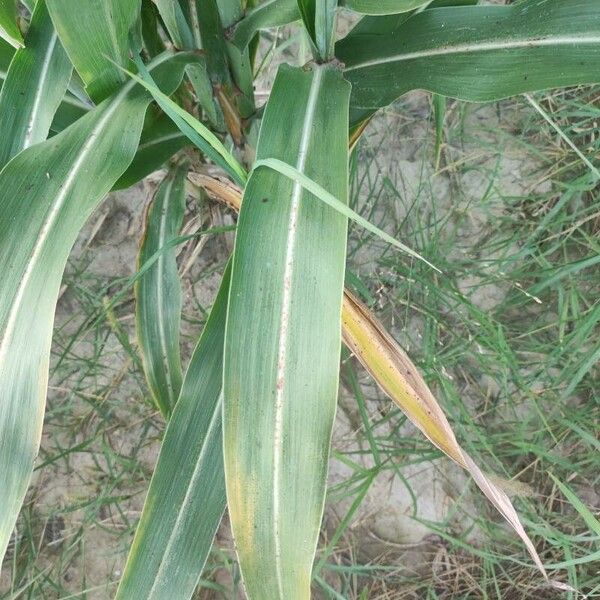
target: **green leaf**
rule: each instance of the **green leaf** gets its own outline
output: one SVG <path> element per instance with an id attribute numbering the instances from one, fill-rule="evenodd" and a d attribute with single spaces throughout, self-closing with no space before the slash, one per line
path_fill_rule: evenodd
<path id="1" fill-rule="evenodd" d="M 224 27 L 229 27 L 241 19 L 243 15 L 243 11 L 242 0 L 216 0 L 221 21 Z M 244 5 L 253 6 L 253 0 L 244 2 Z"/>
<path id="2" fill-rule="evenodd" d="M 151 58 L 165 51 L 165 45 L 164 41 L 161 37 L 159 26 L 158 12 L 155 4 L 150 0 L 142 0 L 141 18 L 142 36 L 144 47 L 146 51 Z"/>
<path id="3" fill-rule="evenodd" d="M 429 4 L 432 0 L 341 0 L 340 5 L 353 11 L 364 14 L 371 15 L 382 15 L 395 14 L 409 12 L 413 10 Z"/>
<path id="4" fill-rule="evenodd" d="M 246 48 L 257 32 L 263 29 L 285 25 L 301 18 L 297 0 L 265 0 L 252 9 L 235 27 L 231 36 L 231 42 L 241 49 Z"/>
<path id="5" fill-rule="evenodd" d="M 340 319 L 344 272 L 347 219 L 310 196 L 301 185 L 270 169 L 254 170 L 247 184 L 238 223 L 227 322 L 224 370 L 224 454 L 229 512 L 244 582 L 249 598 L 290 599 L 310 597 L 311 571 L 323 512 L 330 439 L 336 406 L 340 349 Z M 347 87 L 339 72 L 329 65 L 315 65 L 305 70 L 281 66 L 263 117 L 257 152 L 258 160 L 274 157 L 290 164 L 341 199 L 347 199 L 348 156 Z"/>
<path id="6" fill-rule="evenodd" d="M 159 105 L 178 127 L 203 153 L 226 171 L 237 183 L 244 185 L 247 177 L 245 170 L 230 152 L 225 148 L 221 142 L 208 128 L 173 101 L 157 87 L 142 63 L 138 60 L 137 64 L 142 77 L 125 70 L 130 77 L 148 90 Z"/>
<path id="7" fill-rule="evenodd" d="M 238 145 L 243 144 L 242 135 L 241 112 L 247 117 L 254 112 L 252 72 L 248 51 L 240 53 L 238 49 L 234 47 L 230 51 L 226 42 L 219 12 L 216 0 L 197 0 L 199 18 L 199 29 L 202 41 L 202 46 L 206 53 L 206 61 L 208 74 L 221 109 L 228 130 Z M 237 90 L 234 84 L 232 74 L 237 74 Z M 244 79 L 248 85 L 244 86 Z"/>
<path id="8" fill-rule="evenodd" d="M 215 0 L 197 0 L 195 4 L 192 2 L 197 11 L 198 17 L 198 28 L 202 42 L 201 47 L 206 51 L 206 60 L 208 73 L 213 84 L 224 85 L 230 85 L 231 79 L 228 65 L 226 45 L 217 4 Z"/>
<path id="9" fill-rule="evenodd" d="M 473 6 L 478 4 L 479 0 L 434 0 L 426 7 L 429 9 L 442 7 L 463 6 Z"/>
<path id="10" fill-rule="evenodd" d="M 338 0 L 297 0 L 299 11 L 310 39 L 314 47 L 315 57 L 323 61 L 327 61 L 331 59 L 333 55 L 333 40 L 335 25 L 335 16 Z"/>
<path id="11" fill-rule="evenodd" d="M 7 78 L 0 95 L 0 169 L 16 154 L 25 148 L 46 139 L 55 113 L 65 94 L 70 78 L 72 70 L 71 64 L 59 41 L 46 8 L 45 0 L 38 0 L 26 38 L 26 47 L 17 50 L 8 70 Z"/>
<path id="12" fill-rule="evenodd" d="M 188 138 L 182 133 L 168 116 L 161 112 L 157 117 L 152 113 L 156 111 L 149 110 L 141 137 L 139 147 L 133 160 L 125 172 L 113 186 L 114 190 L 128 188 L 153 172 L 159 169 L 174 155 L 180 150 L 189 144 Z"/>
<path id="13" fill-rule="evenodd" d="M 179 395 L 183 378 L 180 353 L 180 328 L 182 304 L 180 283 L 175 248 L 161 253 L 155 264 L 135 284 L 137 337 L 142 357 L 146 379 L 156 405 L 165 417 L 169 416 Z M 159 250 L 179 234 L 185 213 L 185 184 L 188 167 L 187 163 L 183 163 L 170 171 L 158 188 L 147 213 L 144 237 L 138 256 L 138 268 Z"/>
<path id="14" fill-rule="evenodd" d="M 316 38 L 315 29 L 316 5 L 316 0 L 296 0 L 300 15 L 306 29 L 310 38 L 314 43 Z"/>
<path id="15" fill-rule="evenodd" d="M 58 133 L 62 131 L 82 117 L 89 111 L 91 107 L 85 104 L 67 92 L 56 112 L 50 128 L 53 133 Z"/>
<path id="16" fill-rule="evenodd" d="M 126 79 L 124 73 L 115 65 L 126 66 L 130 48 L 129 37 L 139 20 L 141 0 L 99 0 L 80 2 L 72 0 L 47 0 L 49 10 L 60 39 L 75 68 L 85 83 L 87 92 L 96 103 L 107 97 L 123 84 Z"/>
<path id="17" fill-rule="evenodd" d="M 367 24 L 360 25 L 336 45 L 336 56 L 346 65 L 345 76 L 352 84 L 351 123 L 355 126 L 406 92 L 416 88 L 470 101 L 490 101 L 533 90 L 595 82 L 600 80 L 600 3 L 586 0 L 527 0 L 511 6 L 486 6 L 437 8 L 421 12 L 393 30 L 383 31 L 381 24 L 371 21 L 375 28 L 370 32 Z"/>
<path id="18" fill-rule="evenodd" d="M 9 44 L 0 38 L 0 84 L 2 84 L 6 77 L 10 63 L 15 53 L 15 49 Z"/>
<path id="19" fill-rule="evenodd" d="M 580 515 L 590 530 L 598 536 L 600 537 L 600 523 L 589 508 L 585 505 L 568 485 L 562 482 L 555 476 L 551 473 L 548 473 L 557 486 L 570 503 Z"/>
<path id="20" fill-rule="evenodd" d="M 192 596 L 201 573 L 226 504 L 223 467 L 221 401 L 225 323 L 229 285 L 229 266 L 224 275 L 218 295 L 189 365 L 180 395 L 167 428 L 141 517 L 115 600 L 189 600 Z"/>
<path id="21" fill-rule="evenodd" d="M 257 160 L 254 165 L 254 170 L 264 167 L 268 167 L 284 175 L 308 191 L 316 198 L 320 200 L 344 216 L 354 221 L 361 226 L 402 251 L 424 262 L 437 271 L 441 272 L 438 268 L 417 253 L 365 219 L 317 183 L 290 165 L 280 160 L 271 158 Z"/>
<path id="22" fill-rule="evenodd" d="M 191 49 L 195 48 L 195 41 L 190 27 L 181 8 L 180 4 L 178 0 L 153 0 L 157 7 L 161 17 L 169 35 L 175 46 L 179 49 Z"/>
<path id="23" fill-rule="evenodd" d="M 21 48 L 24 44 L 22 35 L 17 23 L 17 4 L 16 0 L 0 0 L 0 38 L 4 39 L 12 46 L 16 48 Z"/>
<path id="24" fill-rule="evenodd" d="M 324 60 L 329 60 L 333 58 L 334 44 L 334 36 L 336 20 L 336 12 L 338 0 L 316 0 L 315 27 L 316 41 L 316 45 L 319 51 L 319 56 Z"/>
<path id="25" fill-rule="evenodd" d="M 176 47 L 182 49 L 199 49 L 203 47 L 200 32 L 198 14 L 198 6 L 195 0 L 186 0 L 184 4 L 186 11 L 182 10 L 182 4 L 177 0 L 156 0 L 156 5 L 167 30 Z M 224 129 L 223 116 L 213 96 L 212 84 L 205 59 L 201 63 L 190 65 L 187 70 L 187 74 L 196 94 L 199 103 L 211 123 L 219 129 Z M 214 13 L 218 15 L 213 4 Z"/>
<path id="26" fill-rule="evenodd" d="M 145 111 L 152 97 L 133 82 L 128 82 L 122 89 L 61 133 L 18 154 L 0 171 L 0 256 L 11 258 L 3 266 L 0 290 L 0 479 L 0 559 L 3 555 L 25 494 L 39 446 L 46 393 L 53 318 L 62 275 L 69 252 L 81 227 L 131 161 L 137 148 Z M 157 80 L 171 93 L 179 84 L 184 66 L 194 56 L 165 54 L 153 61 L 151 67 Z"/>

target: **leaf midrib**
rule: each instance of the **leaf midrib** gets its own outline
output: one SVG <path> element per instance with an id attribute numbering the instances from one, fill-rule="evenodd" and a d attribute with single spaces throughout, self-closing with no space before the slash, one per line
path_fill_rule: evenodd
<path id="1" fill-rule="evenodd" d="M 157 269 L 157 277 L 155 281 L 158 283 L 157 288 L 157 309 L 158 327 L 161 350 L 165 372 L 166 383 L 168 391 L 168 404 L 171 409 L 174 405 L 176 400 L 173 385 L 170 361 L 168 354 L 168 349 L 167 336 L 165 332 L 164 303 L 164 284 L 163 286 L 166 256 L 166 252 L 161 252 L 158 260 Z M 161 216 L 159 228 L 159 248 L 163 248 L 166 243 L 166 224 L 168 213 L 169 215 L 172 199 L 171 194 L 174 183 L 174 177 L 168 181 L 166 189 L 164 191 L 164 203 L 161 203 Z"/>
<path id="2" fill-rule="evenodd" d="M 397 54 L 391 56 L 367 60 L 345 68 L 345 72 L 391 63 L 400 62 L 452 54 L 467 54 L 471 53 L 524 48 L 551 47 L 562 45 L 595 45 L 600 44 L 600 35 L 573 35 L 569 36 L 550 36 L 539 38 L 508 39 L 491 42 L 484 42 L 469 44 L 461 44 L 438 47 L 426 50 Z"/>
<path id="3" fill-rule="evenodd" d="M 280 505 L 282 438 L 284 401 L 286 381 L 289 323 L 291 303 L 292 280 L 294 273 L 294 263 L 297 240 L 297 228 L 301 196 L 303 189 L 299 183 L 295 182 L 292 189 L 291 205 L 288 223 L 288 234 L 286 246 L 285 265 L 283 276 L 283 294 L 280 318 L 277 361 L 273 459 L 273 517 L 275 548 L 275 568 L 280 599 L 284 598 L 283 589 L 280 538 L 279 532 L 280 526 Z M 317 67 L 314 72 L 304 117 L 296 166 L 298 171 L 303 172 L 305 168 L 318 97 L 323 75 L 323 68 Z"/>
<path id="4" fill-rule="evenodd" d="M 208 442 L 211 438 L 214 430 L 221 422 L 221 409 L 222 401 L 220 398 L 216 405 L 207 430 L 202 448 L 196 462 L 192 476 L 174 523 L 155 575 L 153 583 L 148 595 L 149 600 L 153 597 L 155 589 L 161 580 L 165 577 L 163 573 L 167 565 L 166 559 L 169 555 L 173 544 L 176 539 L 180 538 L 179 531 L 182 525 L 182 520 L 192 499 L 191 493 L 200 474 L 204 456 L 209 446 Z"/>
<path id="5" fill-rule="evenodd" d="M 0 340 L 0 365 L 3 361 L 13 335 L 23 296 L 36 267 L 45 245 L 76 179 L 86 160 L 93 151 L 96 144 L 101 138 L 100 134 L 106 126 L 124 98 L 137 83 L 133 81 L 129 81 L 111 102 L 104 115 L 91 132 L 71 170 L 41 227 L 40 233 L 32 250 L 25 271 L 14 296 L 11 302 L 11 307 Z M 159 57 L 152 65 L 153 69 L 173 56 L 166 53 Z"/>
<path id="6" fill-rule="evenodd" d="M 40 72 L 38 85 L 36 87 L 34 100 L 31 111 L 30 117 L 27 124 L 25 137 L 23 141 L 23 150 L 32 144 L 32 139 L 34 131 L 34 126 L 39 112 L 42 105 L 42 97 L 46 80 L 48 76 L 50 65 L 58 37 L 56 31 L 54 31 L 46 52 L 42 68 Z"/>

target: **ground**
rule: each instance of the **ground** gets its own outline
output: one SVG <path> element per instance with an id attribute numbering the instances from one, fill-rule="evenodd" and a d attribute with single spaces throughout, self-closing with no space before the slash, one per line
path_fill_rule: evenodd
<path id="1" fill-rule="evenodd" d="M 483 106 L 450 101 L 445 118 L 443 145 L 437 159 L 430 95 L 414 92 L 372 121 L 351 161 L 352 207 L 441 268 L 441 274 L 393 249 L 355 225 L 351 227 L 348 264 L 350 279 L 419 367 L 448 416 L 462 445 L 489 471 L 508 480 L 513 499 L 552 577 L 594 597 L 600 597 L 598 530 L 581 516 L 583 504 L 595 515 L 600 511 L 598 417 L 598 322 L 600 201 L 597 178 L 524 97 Z M 109 599 L 115 591 L 156 458 L 165 423 L 150 402 L 137 356 L 130 277 L 135 271 L 144 210 L 162 174 L 157 173 L 128 191 L 112 194 L 87 225 L 71 255 L 57 311 L 50 386 L 42 446 L 33 481 L 0 580 L 0 598 Z M 440 455 L 371 382 L 355 359 L 345 351 L 341 367 L 341 386 L 330 471 L 330 485 L 314 587 L 316 598 L 368 599 L 435 598 L 576 598 L 576 594 L 556 591 L 544 584 L 515 535 L 507 529 L 464 472 Z M 201 248 L 184 246 L 180 255 L 184 291 L 183 352 L 187 360 L 211 305 L 232 240 L 223 236 L 206 238 Z M 599 89 L 584 89 L 534 96 L 583 153 L 593 161 L 598 152 Z M 226 516 L 196 597 L 200 598 L 243 598 Z M 225 210 L 189 196 L 187 222 L 188 229 L 233 222 Z M 564 497 L 554 478 L 570 487 L 578 501 Z"/>

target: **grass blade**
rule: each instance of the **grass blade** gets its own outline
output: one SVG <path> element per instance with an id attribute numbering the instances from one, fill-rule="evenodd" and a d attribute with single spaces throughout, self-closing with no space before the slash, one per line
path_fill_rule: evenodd
<path id="1" fill-rule="evenodd" d="M 222 143 L 208 128 L 173 101 L 158 88 L 142 63 L 138 60 L 137 62 L 141 77 L 128 71 L 124 70 L 130 77 L 148 90 L 159 105 L 185 135 L 208 157 L 221 167 L 240 185 L 244 185 L 247 178 L 245 170 L 228 150 L 224 147 Z"/>
<path id="2" fill-rule="evenodd" d="M 590 530 L 600 538 L 600 523 L 587 506 L 583 504 L 583 503 L 569 486 L 562 482 L 555 476 L 551 472 L 549 475 L 568 501 L 580 515 Z"/>
<path id="3" fill-rule="evenodd" d="M 290 599 L 309 598 L 312 566 L 323 512 L 330 439 L 336 405 L 340 349 L 340 320 L 346 240 L 346 218 L 311 199 L 302 186 L 270 168 L 254 170 L 247 184 L 237 230 L 227 322 L 224 369 L 224 444 L 228 507 L 246 589 L 250 598 Z M 292 164 L 345 199 L 347 192 L 348 142 L 347 104 L 349 89 L 338 71 L 324 64 L 304 70 L 280 67 L 264 116 L 257 151 L 259 159 L 272 155 Z M 298 121 L 290 121 L 289 114 L 300 115 Z"/>
<path id="4" fill-rule="evenodd" d="M 383 390 L 403 411 L 434 445 L 471 474 L 478 486 L 516 532 L 524 543 L 539 570 L 547 578 L 545 570 L 532 542 L 527 535 L 511 502 L 506 493 L 480 470 L 471 458 L 460 446 L 445 415 L 427 385 L 410 359 L 395 341 L 361 303 L 346 291 L 343 318 L 343 333 L 344 341 Z"/>
<path id="5" fill-rule="evenodd" d="M 336 57 L 345 64 L 345 76 L 353 85 L 350 123 L 355 126 L 403 94 L 414 89 L 423 89 L 440 94 L 469 101 L 490 101 L 534 90 L 598 82 L 600 75 L 600 3 L 586 0 L 525 0 L 508 6 L 458 6 L 424 10 L 397 27 L 386 27 L 376 16 L 365 19 L 345 38 L 336 44 Z"/>
<path id="6" fill-rule="evenodd" d="M 141 7 L 141 0 L 96 0 L 88 2 L 75 2 L 71 0 L 47 0 L 49 10 L 60 39 L 72 62 L 85 84 L 87 92 L 96 103 L 101 101 L 120 87 L 126 80 L 125 74 L 115 65 L 125 66 L 128 62 L 130 46 L 129 37 L 134 28 L 138 23 Z"/>
<path id="7" fill-rule="evenodd" d="M 51 139 L 26 149 L 11 160 L 0 173 L 0 270 L 3 275 L 0 282 L 0 437 L 0 558 L 4 554 L 25 494 L 39 446 L 45 403 L 53 319 L 62 275 L 69 252 L 81 227 L 131 161 L 136 151 L 146 109 L 152 98 L 133 82 L 128 82 L 118 93 L 95 108 L 66 130 Z M 192 56 L 165 54 L 155 60 L 152 66 L 158 81 L 171 93 L 179 84 L 184 66 Z"/>
<path id="8" fill-rule="evenodd" d="M 346 289 L 342 307 L 342 330 L 344 342 L 350 348 L 381 388 L 423 433 L 436 446 L 463 468 L 469 471 L 486 496 L 521 537 L 541 572 L 545 572 L 533 545 L 524 531 L 516 513 L 506 494 L 483 473 L 459 445 L 445 414 L 411 360 L 368 309 Z M 240 190 L 228 183 L 205 175 L 191 173 L 187 176 L 194 184 L 204 188 L 212 198 L 224 203 L 234 210 L 239 211 L 242 199 Z"/>
<path id="9" fill-rule="evenodd" d="M 0 87 L 2 86 L 5 79 L 7 75 L 8 69 L 16 50 L 1 38 L 0 37 Z"/>
<path id="10" fill-rule="evenodd" d="M 156 5 L 168 33 L 175 46 L 179 49 L 191 49 L 195 47 L 195 41 L 191 30 L 183 12 L 179 1 L 169 0 L 153 0 Z"/>
<path id="11" fill-rule="evenodd" d="M 24 41 L 20 30 L 17 23 L 17 0 L 0 0 L 0 37 L 14 47 L 19 48 L 23 47 Z"/>
<path id="12" fill-rule="evenodd" d="M 405 13 L 429 4 L 433 0 L 341 0 L 340 5 L 355 12 L 368 15 L 384 15 Z"/>
<path id="13" fill-rule="evenodd" d="M 314 196 L 341 214 L 357 223 L 380 238 L 413 257 L 422 261 L 435 270 L 441 272 L 440 270 L 420 255 L 371 223 L 354 211 L 317 183 L 290 165 L 278 159 L 271 158 L 257 160 L 254 164 L 253 170 L 257 170 L 261 167 L 267 167 L 276 171 L 287 177 L 308 191 Z"/>
<path id="14" fill-rule="evenodd" d="M 170 118 L 163 113 L 156 115 L 156 111 L 149 109 L 136 156 L 127 170 L 116 183 L 113 189 L 124 189 L 133 185 L 148 175 L 161 168 L 168 160 L 189 143 L 188 139 L 177 127 Z"/>
<path id="15" fill-rule="evenodd" d="M 231 39 L 232 43 L 242 50 L 246 48 L 257 32 L 263 29 L 285 25 L 301 18 L 298 6 L 297 0 L 267 0 L 262 2 L 249 11 L 243 19 L 235 26 Z"/>
<path id="16" fill-rule="evenodd" d="M 226 504 L 225 486 L 223 468 L 221 401 L 224 335 L 230 270 L 228 266 L 224 275 L 218 295 L 189 365 L 180 395 L 167 428 L 135 537 L 115 600 L 187 600 L 192 597 Z"/>
<path id="17" fill-rule="evenodd" d="M 55 113 L 64 97 L 72 72 L 71 64 L 59 41 L 46 7 L 45 0 L 38 0 L 26 38 L 26 46 L 17 51 L 9 67 L 6 80 L 0 93 L 0 130 L 2 134 L 0 141 L 0 169 L 16 154 L 25 148 L 46 139 Z"/>
<path id="18" fill-rule="evenodd" d="M 136 308 L 136 329 L 147 382 L 155 402 L 162 414 L 168 418 L 178 398 L 183 378 L 180 353 L 180 327 L 182 304 L 180 282 L 174 247 L 162 252 L 154 265 L 135 284 Z M 138 256 L 138 268 L 179 234 L 185 213 L 185 182 L 188 166 L 186 162 L 172 169 L 161 183 L 148 209 L 144 237 Z"/>

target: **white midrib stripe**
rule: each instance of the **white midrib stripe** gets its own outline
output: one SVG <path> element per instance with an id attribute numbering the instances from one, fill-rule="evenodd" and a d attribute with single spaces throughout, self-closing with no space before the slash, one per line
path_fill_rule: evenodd
<path id="1" fill-rule="evenodd" d="M 402 62 L 423 58 L 464 53 L 468 53 L 526 48 L 583 44 L 587 45 L 600 44 L 600 35 L 574 35 L 572 36 L 556 36 L 537 39 L 533 38 L 529 39 L 509 40 L 469 44 L 459 44 L 452 46 L 439 47 L 431 49 L 394 55 L 361 62 L 346 68 L 345 72 L 389 63 Z"/>
<path id="2" fill-rule="evenodd" d="M 93 150 L 95 146 L 97 138 L 111 118 L 120 103 L 119 100 L 130 90 L 126 87 L 115 99 L 103 117 L 92 131 L 88 139 L 82 148 L 80 153 L 52 206 L 41 229 L 16 294 L 12 302 L 4 333 L 0 342 L 0 365 L 4 361 L 6 352 L 13 334 L 20 306 L 28 284 L 37 265 L 38 260 L 42 254 L 43 248 L 69 194 L 72 186 L 86 160 Z"/>
<path id="3" fill-rule="evenodd" d="M 173 544 L 178 537 L 182 526 L 182 521 L 185 516 L 198 480 L 203 464 L 203 459 L 208 447 L 214 430 L 219 424 L 221 420 L 221 397 L 217 403 L 208 428 L 201 451 L 196 462 L 192 476 L 179 510 L 164 551 L 151 588 L 148 594 L 148 600 L 152 599 L 155 589 L 165 578 L 164 571 L 168 564 L 167 558 L 169 557 Z"/>
<path id="4" fill-rule="evenodd" d="M 174 407 L 174 393 L 171 374 L 170 365 L 167 353 L 167 345 L 164 328 L 163 293 L 165 288 L 162 284 L 164 272 L 165 256 L 165 252 L 162 251 L 158 259 L 157 270 L 157 309 L 158 325 L 160 344 L 163 360 L 162 360 L 165 371 L 170 406 Z M 170 179 L 164 192 L 164 202 L 161 207 L 161 217 L 159 231 L 159 248 L 162 248 L 165 242 L 165 232 L 167 216 L 169 212 L 171 201 L 171 193 L 174 181 Z"/>
<path id="5" fill-rule="evenodd" d="M 48 74 L 50 65 L 58 37 L 56 31 L 54 31 L 47 50 L 39 77 L 39 82 L 36 88 L 35 96 L 26 130 L 26 134 L 23 143 L 23 149 L 28 147 L 34 142 L 33 138 L 34 128 L 40 108 L 42 104 L 42 96 L 45 89 L 45 84 Z"/>
<path id="6" fill-rule="evenodd" d="M 44 222 L 32 251 L 28 263 L 13 300 L 4 331 L 0 331 L 0 366 L 5 360 L 10 341 L 13 335 L 21 303 L 30 280 L 34 272 L 46 242 L 52 229 L 71 190 L 73 183 L 77 178 L 81 169 L 89 155 L 93 152 L 97 139 L 120 105 L 121 101 L 136 84 L 134 80 L 126 84 L 107 109 L 103 117 L 94 128 L 82 148 L 79 155 L 53 204 L 51 209 Z M 171 55 L 164 54 L 161 60 L 155 62 L 151 69 L 169 59 Z"/>
<path id="7" fill-rule="evenodd" d="M 288 231 L 283 282 L 283 293 L 279 332 L 278 347 L 275 408 L 273 474 L 273 500 L 276 573 L 280 599 L 284 599 L 283 590 L 280 541 L 279 534 L 280 522 L 281 453 L 284 401 L 284 391 L 286 383 L 287 356 L 292 284 L 297 236 L 297 228 L 301 197 L 303 189 L 301 185 L 295 182 L 292 191 L 290 215 L 288 223 Z M 323 72 L 322 68 L 316 68 L 312 82 L 304 118 L 297 162 L 295 166 L 298 171 L 304 172 L 318 96 L 320 89 Z"/>
<path id="8" fill-rule="evenodd" d="M 183 138 L 187 137 L 185 135 L 178 131 L 149 141 L 138 146 L 138 151 L 144 149 L 149 148 L 156 145 L 160 145 L 161 143 L 175 139 Z"/>

